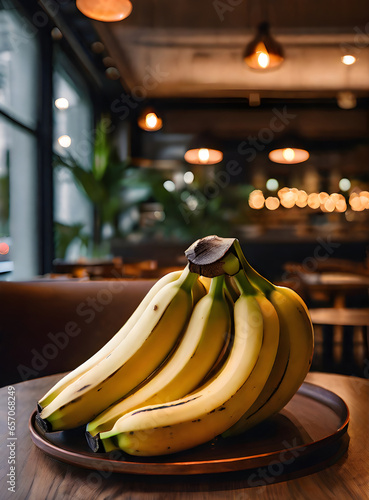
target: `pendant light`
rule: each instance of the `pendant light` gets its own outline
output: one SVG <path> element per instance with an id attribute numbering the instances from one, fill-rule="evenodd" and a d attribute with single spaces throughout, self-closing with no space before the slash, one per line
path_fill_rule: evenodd
<path id="1" fill-rule="evenodd" d="M 208 133 L 204 133 L 197 136 L 194 140 L 190 145 L 184 156 L 184 158 L 188 163 L 198 165 L 211 165 L 216 164 L 222 161 L 223 157 L 223 153 L 218 148 L 218 144 L 216 144 L 216 140 Z"/>
<path id="2" fill-rule="evenodd" d="M 153 108 L 145 108 L 138 118 L 138 124 L 140 128 L 146 131 L 156 131 L 161 129 L 163 125 L 163 121 L 157 114 Z"/>
<path id="3" fill-rule="evenodd" d="M 292 148 L 288 147 L 288 148 L 275 149 L 269 153 L 269 159 L 275 163 L 288 164 L 294 164 L 301 163 L 307 160 L 310 156 L 307 150 L 296 148 Z"/>
<path id="4" fill-rule="evenodd" d="M 132 10 L 132 3 L 128 0 L 76 0 L 76 7 L 86 16 L 97 21 L 110 22 L 121 21 L 129 16 Z"/>
<path id="5" fill-rule="evenodd" d="M 276 163 L 285 164 L 296 164 L 304 162 L 308 160 L 310 156 L 309 152 L 305 148 L 304 142 L 301 139 L 295 132 L 286 136 L 281 139 L 274 142 L 274 149 L 270 151 L 268 156 L 270 160 Z"/>
<path id="6" fill-rule="evenodd" d="M 255 38 L 246 47 L 243 57 L 245 62 L 250 68 L 255 69 L 262 70 L 277 67 L 283 62 L 284 58 L 282 46 L 270 35 L 269 28 L 269 23 L 263 22 L 258 27 L 258 32 Z"/>

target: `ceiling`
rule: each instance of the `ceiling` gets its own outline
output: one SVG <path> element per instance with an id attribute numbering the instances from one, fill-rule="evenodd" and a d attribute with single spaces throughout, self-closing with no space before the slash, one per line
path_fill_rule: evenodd
<path id="1" fill-rule="evenodd" d="M 334 96 L 339 90 L 352 89 L 360 96 L 369 94 L 369 10 L 367 0 L 326 0 L 322 2 L 307 0 L 271 0 L 267 1 L 239 0 L 134 0 L 132 14 L 125 20 L 115 23 L 94 23 L 95 27 L 121 74 L 123 86 L 130 93 L 144 94 L 149 98 L 248 98 L 250 91 L 259 91 L 262 97 L 321 97 Z M 268 21 L 273 35 L 283 46 L 286 60 L 280 68 L 267 71 L 259 71 L 248 68 L 243 61 L 242 54 L 247 43 L 255 36 L 257 25 L 263 21 Z M 341 63 L 341 56 L 348 50 L 359 58 L 358 62 L 349 68 Z"/>
<path id="2" fill-rule="evenodd" d="M 294 132 L 315 144 L 324 141 L 333 152 L 350 143 L 354 149 L 359 141 L 367 144 L 369 136 L 369 11 L 367 0 L 268 0 L 132 0 L 133 10 L 130 16 L 121 22 L 107 23 L 92 21 L 78 12 L 73 1 L 58 0 L 64 17 L 64 29 L 69 28 L 84 45 L 103 79 L 106 66 L 115 66 L 120 72 L 120 86 L 104 86 L 107 103 L 118 122 L 128 117 L 132 126 L 132 156 L 148 158 L 156 165 L 180 163 L 191 138 L 204 131 L 211 132 L 233 156 L 239 144 L 269 127 L 276 110 L 286 109 L 295 117 L 286 123 L 282 133 Z M 242 58 L 245 46 L 255 36 L 258 23 L 269 21 L 272 35 L 283 45 L 285 60 L 281 66 L 273 70 L 259 71 L 248 68 Z M 164 125 L 162 131 L 144 134 L 135 125 L 139 111 L 148 104 L 152 105 L 162 114 Z M 358 101 L 355 109 L 341 109 L 337 103 L 338 91 L 353 91 Z M 341 56 L 348 51 L 359 59 L 353 66 L 342 65 Z M 106 47 L 101 55 L 92 54 L 91 45 L 98 38 Z M 367 171 L 368 150 L 359 153 L 362 169 Z M 257 93 L 261 104 L 254 106 L 252 100 Z"/>

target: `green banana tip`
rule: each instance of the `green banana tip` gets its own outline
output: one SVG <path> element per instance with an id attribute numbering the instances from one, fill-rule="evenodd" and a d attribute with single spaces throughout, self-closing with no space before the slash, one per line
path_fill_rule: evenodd
<path id="1" fill-rule="evenodd" d="M 231 251 L 230 250 L 222 260 L 222 265 L 224 273 L 228 275 L 229 276 L 233 276 L 237 274 L 240 270 L 241 266 L 239 258 Z"/>

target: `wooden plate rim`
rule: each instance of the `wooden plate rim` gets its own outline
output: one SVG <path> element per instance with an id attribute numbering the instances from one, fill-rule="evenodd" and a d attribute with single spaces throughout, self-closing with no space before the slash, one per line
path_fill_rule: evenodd
<path id="1" fill-rule="evenodd" d="M 331 391 L 314 384 L 304 382 L 298 390 L 298 394 L 320 402 L 331 408 L 340 418 L 342 423 L 336 431 L 310 443 L 257 455 L 243 456 L 220 459 L 206 460 L 196 460 L 184 462 L 141 462 L 116 460 L 104 457 L 99 454 L 90 454 L 83 452 L 75 452 L 57 446 L 41 434 L 35 422 L 36 410 L 31 415 L 29 421 L 29 428 L 32 440 L 37 447 L 49 456 L 66 463 L 79 466 L 87 469 L 100 470 L 108 470 L 115 472 L 150 475 L 182 475 L 227 472 L 250 469 L 267 465 L 285 451 L 305 457 L 318 449 L 329 445 L 339 440 L 347 430 L 350 418 L 348 406 L 343 399 Z"/>

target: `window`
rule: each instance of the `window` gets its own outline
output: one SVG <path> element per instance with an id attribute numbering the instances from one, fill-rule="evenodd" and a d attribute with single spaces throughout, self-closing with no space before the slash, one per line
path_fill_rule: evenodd
<path id="1" fill-rule="evenodd" d="M 20 14 L 7 2 L 6 7 L 0 7 L 0 279 L 28 279 L 38 273 L 37 254 L 38 238 L 37 231 L 37 108 L 38 62 L 39 52 L 38 37 L 25 17 Z"/>
<path id="2" fill-rule="evenodd" d="M 93 145 L 91 141 L 93 137 L 93 117 L 91 100 L 87 88 L 76 72 L 71 72 L 72 66 L 62 53 L 57 52 L 55 60 L 53 79 L 54 95 L 54 115 L 53 150 L 60 156 L 71 155 L 78 165 L 86 169 L 90 169 L 91 165 Z M 66 168 L 56 168 L 54 172 L 54 218 L 56 225 L 56 249 L 55 253 L 57 257 L 73 260 L 88 250 L 83 246 L 84 236 L 92 233 L 93 217 L 92 206 L 78 188 L 72 172 Z M 63 245 L 59 245 L 61 226 L 64 238 Z M 78 225 L 80 229 L 77 235 L 75 229 Z M 65 241 L 68 237 L 68 230 L 70 242 Z"/>

